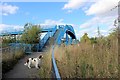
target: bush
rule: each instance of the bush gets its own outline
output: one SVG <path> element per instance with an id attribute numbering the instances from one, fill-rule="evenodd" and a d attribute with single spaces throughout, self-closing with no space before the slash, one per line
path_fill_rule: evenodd
<path id="1" fill-rule="evenodd" d="M 32 25 L 34 24 L 27 23 L 24 27 L 24 32 L 21 37 L 21 41 L 24 43 L 30 44 L 34 44 L 39 42 L 41 34 L 40 35 L 41 31 L 40 25 Z"/>

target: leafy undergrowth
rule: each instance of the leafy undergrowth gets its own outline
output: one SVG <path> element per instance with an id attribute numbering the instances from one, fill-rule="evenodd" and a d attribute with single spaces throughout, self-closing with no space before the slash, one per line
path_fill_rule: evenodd
<path id="1" fill-rule="evenodd" d="M 98 43 L 95 44 L 81 43 L 78 45 L 74 45 L 64 46 L 56 47 L 55 50 L 55 56 L 57 63 L 58 68 L 61 76 L 63 78 L 118 78 L 118 41 L 117 37 L 115 37 L 110 39 L 109 43 L 108 45 L 108 41 L 104 41 L 104 39 L 99 40 Z"/>

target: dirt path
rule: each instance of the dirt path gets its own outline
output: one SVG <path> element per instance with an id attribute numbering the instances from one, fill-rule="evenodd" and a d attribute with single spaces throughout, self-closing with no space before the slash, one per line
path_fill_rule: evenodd
<path id="1" fill-rule="evenodd" d="M 32 53 L 31 55 L 29 55 L 22 59 L 18 61 L 18 62 L 14 67 L 14 68 L 4 75 L 4 78 L 39 78 L 39 77 L 38 73 L 39 69 L 33 68 L 30 69 L 26 66 L 24 66 L 24 61 L 25 63 L 26 58 L 33 57 L 37 57 L 41 54 L 43 54 L 43 52 L 36 52 Z"/>

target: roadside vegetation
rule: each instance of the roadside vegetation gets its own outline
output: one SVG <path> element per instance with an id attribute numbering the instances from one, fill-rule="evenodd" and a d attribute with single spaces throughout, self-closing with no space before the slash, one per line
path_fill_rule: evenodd
<path id="1" fill-rule="evenodd" d="M 43 57 L 41 67 L 38 74 L 40 75 L 40 78 L 52 78 L 52 63 L 51 65 L 52 61 L 52 57 L 51 59 L 52 53 L 52 49 L 50 48 L 49 47 L 48 51 L 43 54 Z"/>
<path id="2" fill-rule="evenodd" d="M 24 52 L 22 47 L 14 51 L 13 50 L 11 51 L 12 50 L 7 50 L 3 52 L 2 53 L 2 73 L 5 73 L 12 69 L 14 66 L 18 61 L 20 59 L 23 57 L 24 57 Z M 10 48 L 9 47 L 9 49 L 10 49 Z"/>
<path id="3" fill-rule="evenodd" d="M 34 25 L 30 23 L 26 23 L 28 24 L 25 24 L 24 28 L 24 32 L 21 37 L 21 42 L 27 44 L 31 45 L 31 51 L 37 51 L 37 47 L 36 47 L 40 40 L 41 34 L 41 29 L 40 25 Z"/>
<path id="4" fill-rule="evenodd" d="M 118 38 L 120 38 L 120 33 L 118 36 L 119 30 L 118 28 L 115 28 L 109 35 L 105 37 L 99 34 L 98 37 L 95 37 L 89 38 L 88 34 L 86 33 L 83 35 L 79 43 L 80 44 L 75 44 L 66 46 L 63 44 L 60 46 L 55 46 L 54 52 L 56 61 L 57 63 L 58 68 L 61 78 L 118 78 L 118 71 L 120 68 L 120 67 L 118 64 Z M 52 60 L 52 54 L 51 56 L 52 50 L 50 49 L 47 50 L 49 51 L 45 53 L 42 61 L 42 65 L 39 71 L 39 74 L 41 78 L 49 78 L 53 77 L 52 74 L 52 63 L 51 58 Z"/>
<path id="5" fill-rule="evenodd" d="M 19 60 L 25 56 L 25 46 L 20 43 L 27 44 L 37 44 L 39 42 L 40 34 L 39 35 L 40 31 L 40 26 L 29 24 L 31 23 L 26 23 L 28 24 L 25 24 L 24 28 L 24 32 L 19 39 L 15 39 L 17 38 L 12 35 L 8 35 L 2 36 L 2 45 L 1 43 L 2 47 L 1 45 L 2 49 L 2 73 L 5 73 L 12 69 Z M 32 46 L 32 50 L 34 50 L 34 46 Z M 18 42 L 18 45 L 16 45 L 16 42 Z M 14 45 L 11 45 L 12 42 Z"/>
<path id="6" fill-rule="evenodd" d="M 34 25 L 30 23 L 26 23 L 28 24 L 25 24 L 24 29 L 24 33 L 23 33 L 21 38 L 21 42 L 28 44 L 32 44 L 39 43 L 39 41 L 41 34 L 40 35 L 41 30 L 40 25 Z"/>
<path id="7" fill-rule="evenodd" d="M 96 38 L 89 38 L 87 33 L 85 33 L 81 39 L 80 43 L 75 45 L 64 46 L 56 47 L 55 50 L 55 56 L 57 63 L 60 74 L 62 78 L 118 78 L 118 68 L 119 70 L 118 61 L 118 35 L 119 37 L 118 33 L 118 29 L 116 28 L 106 37 L 101 36 Z"/>

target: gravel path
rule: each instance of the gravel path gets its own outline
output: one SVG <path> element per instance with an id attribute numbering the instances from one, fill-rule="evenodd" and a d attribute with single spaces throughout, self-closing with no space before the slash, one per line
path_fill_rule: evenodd
<path id="1" fill-rule="evenodd" d="M 35 52 L 30 55 L 26 56 L 22 59 L 18 61 L 18 63 L 14 66 L 15 67 L 3 76 L 5 78 L 39 78 L 39 77 L 38 73 L 39 69 L 33 68 L 30 69 L 26 66 L 24 66 L 24 61 L 25 63 L 26 58 L 32 57 L 34 57 L 32 58 L 37 57 L 41 54 L 43 54 L 43 52 Z"/>

